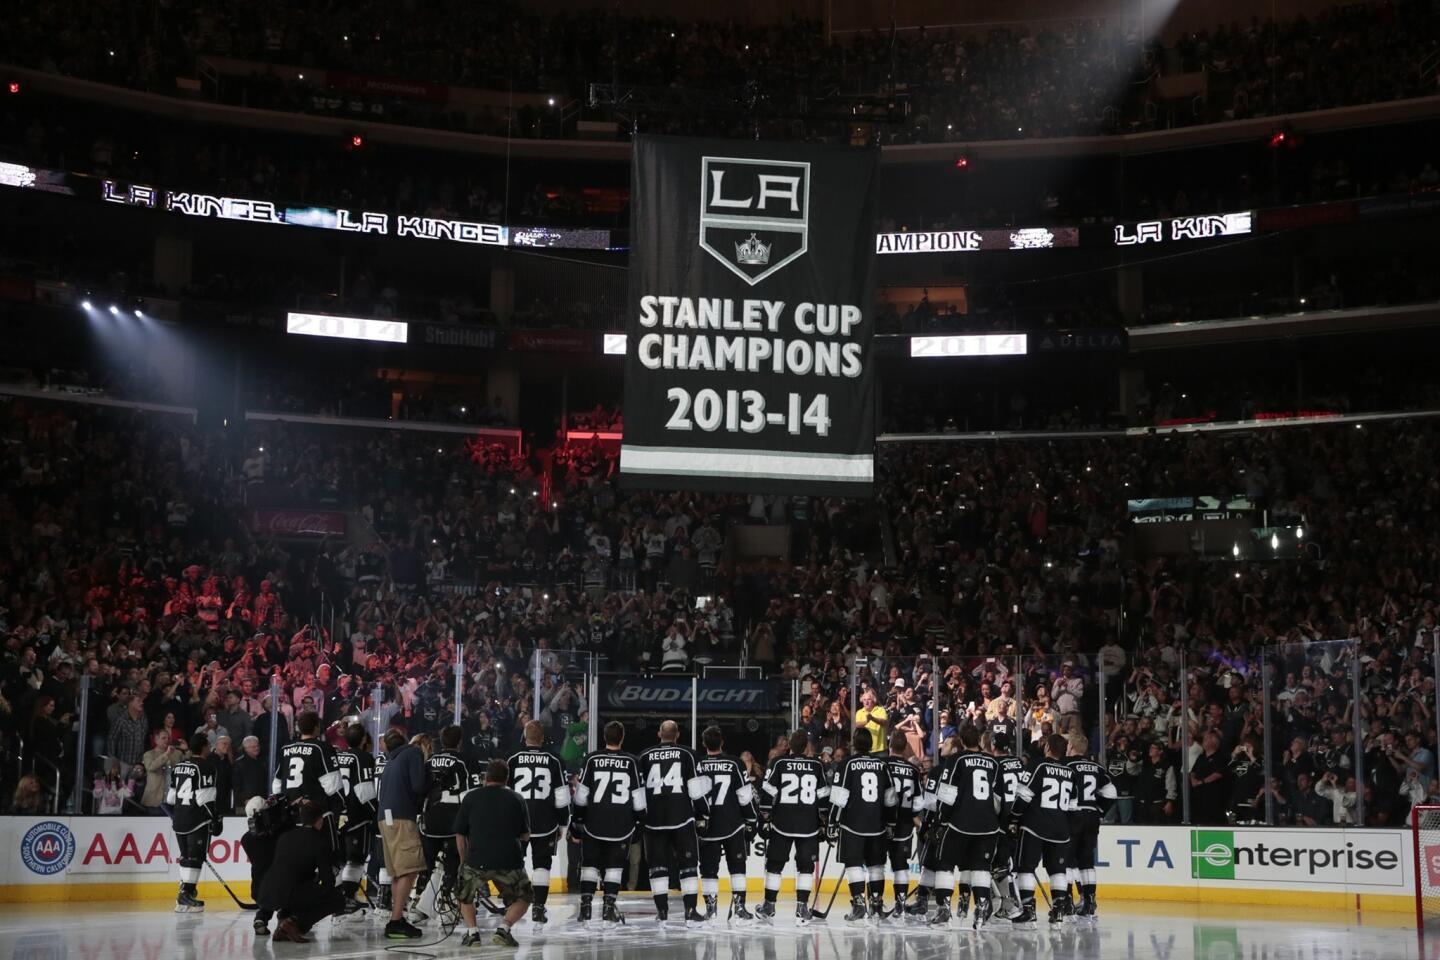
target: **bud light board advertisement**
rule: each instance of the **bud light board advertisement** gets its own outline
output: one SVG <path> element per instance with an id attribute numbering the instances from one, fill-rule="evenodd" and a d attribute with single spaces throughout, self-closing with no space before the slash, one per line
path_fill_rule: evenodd
<path id="1" fill-rule="evenodd" d="M 874 445 L 874 216 L 879 152 L 866 148 L 640 136 L 633 150 L 632 217 L 621 483 L 632 488 L 726 492 L 868 496 L 872 490 Z"/>

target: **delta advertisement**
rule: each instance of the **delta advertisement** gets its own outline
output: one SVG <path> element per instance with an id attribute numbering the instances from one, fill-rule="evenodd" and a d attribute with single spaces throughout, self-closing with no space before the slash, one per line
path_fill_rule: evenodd
<path id="1" fill-rule="evenodd" d="M 1106 825 L 1101 829 L 1097 869 L 1101 898 L 1209 902 L 1304 904 L 1401 912 L 1413 911 L 1414 874 L 1411 833 L 1402 829 L 1158 827 Z M 1 901 L 71 899 L 67 886 L 87 886 L 79 895 L 91 900 L 173 895 L 178 876 L 176 843 L 167 818 L 111 817 L 0 817 Z M 249 881 L 249 865 L 239 841 L 246 826 L 242 818 L 227 818 L 224 832 L 211 841 L 209 862 L 230 883 Z M 751 886 L 760 891 L 764 873 L 763 857 L 752 847 L 747 868 Z M 567 844 L 560 844 L 552 870 L 556 879 L 567 876 Z M 844 870 L 831 855 L 823 880 L 838 881 Z M 214 880 L 207 870 L 201 879 Z M 247 885 L 236 889 L 244 897 Z"/>

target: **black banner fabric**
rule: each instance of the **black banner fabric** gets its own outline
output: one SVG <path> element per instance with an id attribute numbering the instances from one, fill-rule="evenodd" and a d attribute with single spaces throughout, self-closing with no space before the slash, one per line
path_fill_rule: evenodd
<path id="1" fill-rule="evenodd" d="M 621 480 L 627 487 L 729 492 L 866 496 L 872 492 L 874 441 L 873 287 L 875 194 L 879 150 L 799 144 L 641 137 L 634 142 L 631 238 Z"/>

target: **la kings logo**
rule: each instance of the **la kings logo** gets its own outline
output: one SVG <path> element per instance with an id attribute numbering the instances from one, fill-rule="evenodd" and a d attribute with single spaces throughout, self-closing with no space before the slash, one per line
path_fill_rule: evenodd
<path id="1" fill-rule="evenodd" d="M 702 160 L 701 215 L 699 245 L 747 283 L 754 286 L 804 255 L 808 248 L 808 228 L 810 163 L 706 156 Z"/>

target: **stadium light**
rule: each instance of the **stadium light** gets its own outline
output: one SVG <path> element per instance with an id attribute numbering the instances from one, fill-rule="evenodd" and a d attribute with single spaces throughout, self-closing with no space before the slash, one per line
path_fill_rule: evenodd
<path id="1" fill-rule="evenodd" d="M 1295 530 L 1295 535 L 1297 540 L 1303 540 L 1304 536 L 1304 530 L 1303 526 L 1297 526 Z"/>
<path id="2" fill-rule="evenodd" d="M 361 149 L 364 145 L 364 138 L 362 134 L 351 134 L 350 141 L 350 145 L 352 149 Z"/>
<path id="3" fill-rule="evenodd" d="M 88 299 L 81 301 L 81 306 L 84 311 L 89 312 L 94 308 L 91 303 Z"/>
<path id="4" fill-rule="evenodd" d="M 21 84 L 17 81 L 9 81 L 7 89 L 10 94 L 19 94 L 21 90 Z"/>
<path id="5" fill-rule="evenodd" d="M 968 168 L 970 162 L 968 155 L 962 154 L 957 156 L 954 162 L 954 166 L 956 170 L 964 170 Z M 947 129 L 951 128 L 947 124 Z"/>
<path id="6" fill-rule="evenodd" d="M 113 304 L 108 307 L 109 313 L 114 316 L 118 316 L 119 312 L 118 308 Z"/>
<path id="7" fill-rule="evenodd" d="M 554 107 L 556 103 L 556 98 L 552 96 L 547 98 L 547 106 Z"/>
<path id="8" fill-rule="evenodd" d="M 143 319 L 143 314 L 140 309 L 136 308 L 133 312 L 135 318 L 139 319 Z"/>

